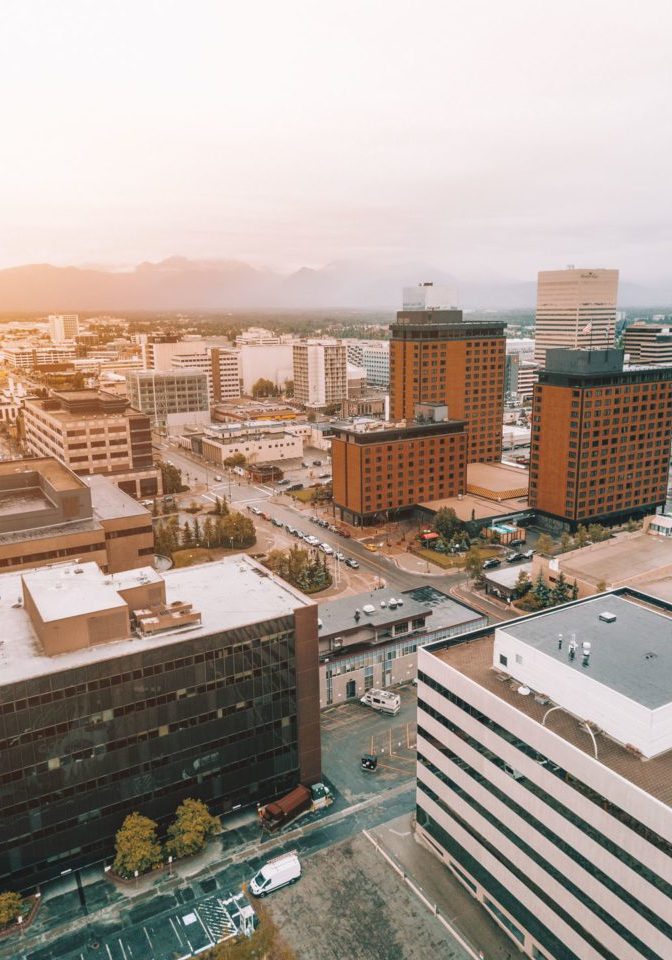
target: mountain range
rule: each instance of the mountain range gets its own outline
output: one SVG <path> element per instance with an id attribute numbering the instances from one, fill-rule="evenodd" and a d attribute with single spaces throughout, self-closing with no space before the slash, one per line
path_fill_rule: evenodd
<path id="1" fill-rule="evenodd" d="M 0 270 L 0 312 L 112 311 L 278 309 L 376 309 L 400 309 L 402 286 L 429 280 L 456 286 L 462 307 L 481 309 L 533 309 L 535 301 L 536 278 L 527 282 L 493 281 L 462 283 L 443 271 L 423 263 L 384 265 L 352 261 L 337 261 L 318 269 L 304 268 L 285 274 L 257 268 L 236 260 L 193 260 L 177 256 L 156 263 L 144 262 L 130 269 L 118 270 L 99 267 L 64 267 L 45 264 L 32 264 Z M 621 283 L 619 301 L 622 307 L 672 303 L 672 283 L 658 289 Z"/>

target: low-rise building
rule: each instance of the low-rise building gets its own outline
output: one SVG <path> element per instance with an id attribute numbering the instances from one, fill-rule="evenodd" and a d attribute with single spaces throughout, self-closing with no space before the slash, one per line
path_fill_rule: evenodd
<path id="1" fill-rule="evenodd" d="M 392 593 L 388 588 L 327 601 L 319 604 L 318 625 L 320 668 L 320 705 L 322 709 L 360 698 L 370 688 L 386 688 L 415 680 L 417 669 L 417 651 L 420 646 L 439 639 L 458 636 L 470 630 L 487 625 L 487 616 L 429 586 L 409 591 Z"/>
<path id="2" fill-rule="evenodd" d="M 2 828 L 0 835 L 0 883 L 25 889 L 79 867 L 113 857 L 115 834 L 127 814 L 137 810 L 158 821 L 163 831 L 181 801 L 190 796 L 203 800 L 218 814 L 269 800 L 300 783 L 311 784 L 321 779 L 316 605 L 248 557 L 240 556 L 160 575 L 150 568 L 105 575 L 94 563 L 67 564 L 0 576 L 0 606 L 3 625 L 0 661 Z"/>
<path id="3" fill-rule="evenodd" d="M 672 954 L 672 662 L 670 605 L 623 589 L 466 634 L 462 643 L 441 642 L 423 647 L 418 654 L 418 748 L 417 834 L 512 940 L 522 955 L 539 960 L 662 960 Z"/>
<path id="4" fill-rule="evenodd" d="M 226 459 L 237 454 L 243 454 L 248 464 L 257 464 L 286 459 L 300 459 L 303 454 L 303 438 L 287 431 L 268 431 L 255 430 L 226 437 L 217 438 L 205 435 L 202 439 L 202 454 L 207 461 L 217 464 L 223 464 Z"/>
<path id="5" fill-rule="evenodd" d="M 62 463 L 52 457 L 0 462 L 0 572 L 37 567 L 79 558 L 94 561 L 104 570 L 112 573 L 145 566 L 153 560 L 154 544 L 151 516 L 147 510 L 104 477 L 96 476 L 81 479 Z"/>

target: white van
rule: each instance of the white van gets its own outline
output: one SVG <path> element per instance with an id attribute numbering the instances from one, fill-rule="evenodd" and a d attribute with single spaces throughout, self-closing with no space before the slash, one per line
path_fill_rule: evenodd
<path id="1" fill-rule="evenodd" d="M 267 894 L 286 885 L 294 883 L 301 877 L 301 866 L 297 855 L 291 852 L 269 861 L 249 882 L 249 889 L 253 895 L 261 898 Z"/>
<path id="2" fill-rule="evenodd" d="M 392 715 L 398 714 L 400 708 L 401 700 L 400 696 L 385 690 L 375 689 L 370 689 L 359 701 L 364 705 L 369 706 L 378 711 Z"/>

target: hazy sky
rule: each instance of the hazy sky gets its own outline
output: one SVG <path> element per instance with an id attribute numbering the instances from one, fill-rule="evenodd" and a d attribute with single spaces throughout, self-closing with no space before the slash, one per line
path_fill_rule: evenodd
<path id="1" fill-rule="evenodd" d="M 671 5 L 663 0 L 530 2 L 515 0 L 218 0 L 115 0 L 111 2 L 4 0 L 0 5 L 0 267 L 27 262 L 127 264 L 172 255 L 237 258 L 282 269 L 361 257 L 429 263 L 464 278 L 488 276 L 534 279 L 538 268 L 577 264 L 617 267 L 632 281 L 666 277 L 672 258 Z"/>

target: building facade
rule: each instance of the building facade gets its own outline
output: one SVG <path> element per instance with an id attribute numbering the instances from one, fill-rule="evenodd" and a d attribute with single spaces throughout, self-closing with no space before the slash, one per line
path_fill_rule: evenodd
<path id="1" fill-rule="evenodd" d="M 652 513 L 665 504 L 672 435 L 672 367 L 651 367 L 623 366 L 623 350 L 611 349 L 606 351 L 554 350 L 547 352 L 546 370 L 541 370 L 533 393 L 529 502 L 531 507 L 551 520 L 572 528 L 587 522 L 612 522 L 632 516 Z"/>
<path id="2" fill-rule="evenodd" d="M 416 405 L 422 403 L 446 404 L 450 418 L 466 421 L 468 428 L 467 462 L 491 462 L 501 460 L 504 397 L 505 351 L 505 323 L 497 321 L 465 321 L 460 310 L 406 310 L 398 312 L 396 322 L 391 326 L 392 336 L 390 344 L 390 416 L 394 421 L 414 419 Z"/>
<path id="3" fill-rule="evenodd" d="M 347 352 L 347 362 L 356 366 L 363 367 L 366 371 L 368 385 L 379 387 L 388 387 L 390 378 L 390 345 L 388 340 L 366 340 L 350 339 L 345 341 Z"/>
<path id="4" fill-rule="evenodd" d="M 206 373 L 192 368 L 186 368 L 172 372 L 148 371 L 129 371 L 127 375 L 127 394 L 132 407 L 148 415 L 153 429 L 172 433 L 188 425 L 208 424 L 210 417 L 209 385 Z"/>
<path id="5" fill-rule="evenodd" d="M 657 325 L 644 322 L 635 322 L 624 330 L 623 337 L 623 347 L 630 364 L 672 364 L 672 329 L 668 326 Z"/>
<path id="6" fill-rule="evenodd" d="M 47 400 L 27 400 L 24 405 L 24 426 L 26 447 L 31 455 L 58 458 L 78 474 L 105 474 L 125 492 L 140 498 L 162 494 L 160 473 L 153 465 L 150 422 L 149 417 L 129 406 L 126 398 L 92 390 L 53 392 Z"/>
<path id="7" fill-rule="evenodd" d="M 293 347 L 294 400 L 306 407 L 317 410 L 336 404 L 341 404 L 348 397 L 347 366 L 347 350 L 345 344 L 335 340 L 308 340 L 295 343 Z"/>
<path id="8" fill-rule="evenodd" d="M 76 314 L 64 314 L 62 315 L 49 315 L 48 319 L 49 329 L 49 333 L 52 343 L 62 343 L 68 341 L 74 341 L 80 333 L 79 322 L 79 316 Z"/>
<path id="9" fill-rule="evenodd" d="M 366 524 L 391 514 L 396 515 L 418 503 L 463 494 L 465 489 L 467 440 L 466 426 L 463 421 L 449 421 L 369 431 L 335 427 L 331 444 L 334 506 L 342 519 L 355 524 Z"/>
<path id="10" fill-rule="evenodd" d="M 0 739 L 2 744 L 0 870 L 3 885 L 26 889 L 76 867 L 113 858 L 115 834 L 128 813 L 138 809 L 165 828 L 182 799 L 197 796 L 217 814 L 270 799 L 301 783 L 321 780 L 316 606 L 244 555 L 160 576 L 152 568 L 105 577 L 93 563 L 67 565 L 0 577 L 0 594 L 23 599 L 3 612 L 3 669 L 0 681 Z"/>
<path id="11" fill-rule="evenodd" d="M 540 271 L 538 277 L 535 334 L 535 361 L 543 366 L 546 360 L 546 351 L 555 348 L 578 349 L 602 349 L 613 347 L 615 342 L 616 313 L 619 275 L 618 270 L 600 269 L 576 269 L 572 267 L 564 270 Z"/>
<path id="12" fill-rule="evenodd" d="M 672 795 L 670 791 L 672 690 L 669 653 L 670 605 L 627 591 L 618 591 L 465 635 L 464 642 L 432 644 L 418 651 L 418 766 L 417 813 L 418 835 L 500 926 L 524 956 L 539 960 L 661 960 L 672 955 Z"/>

